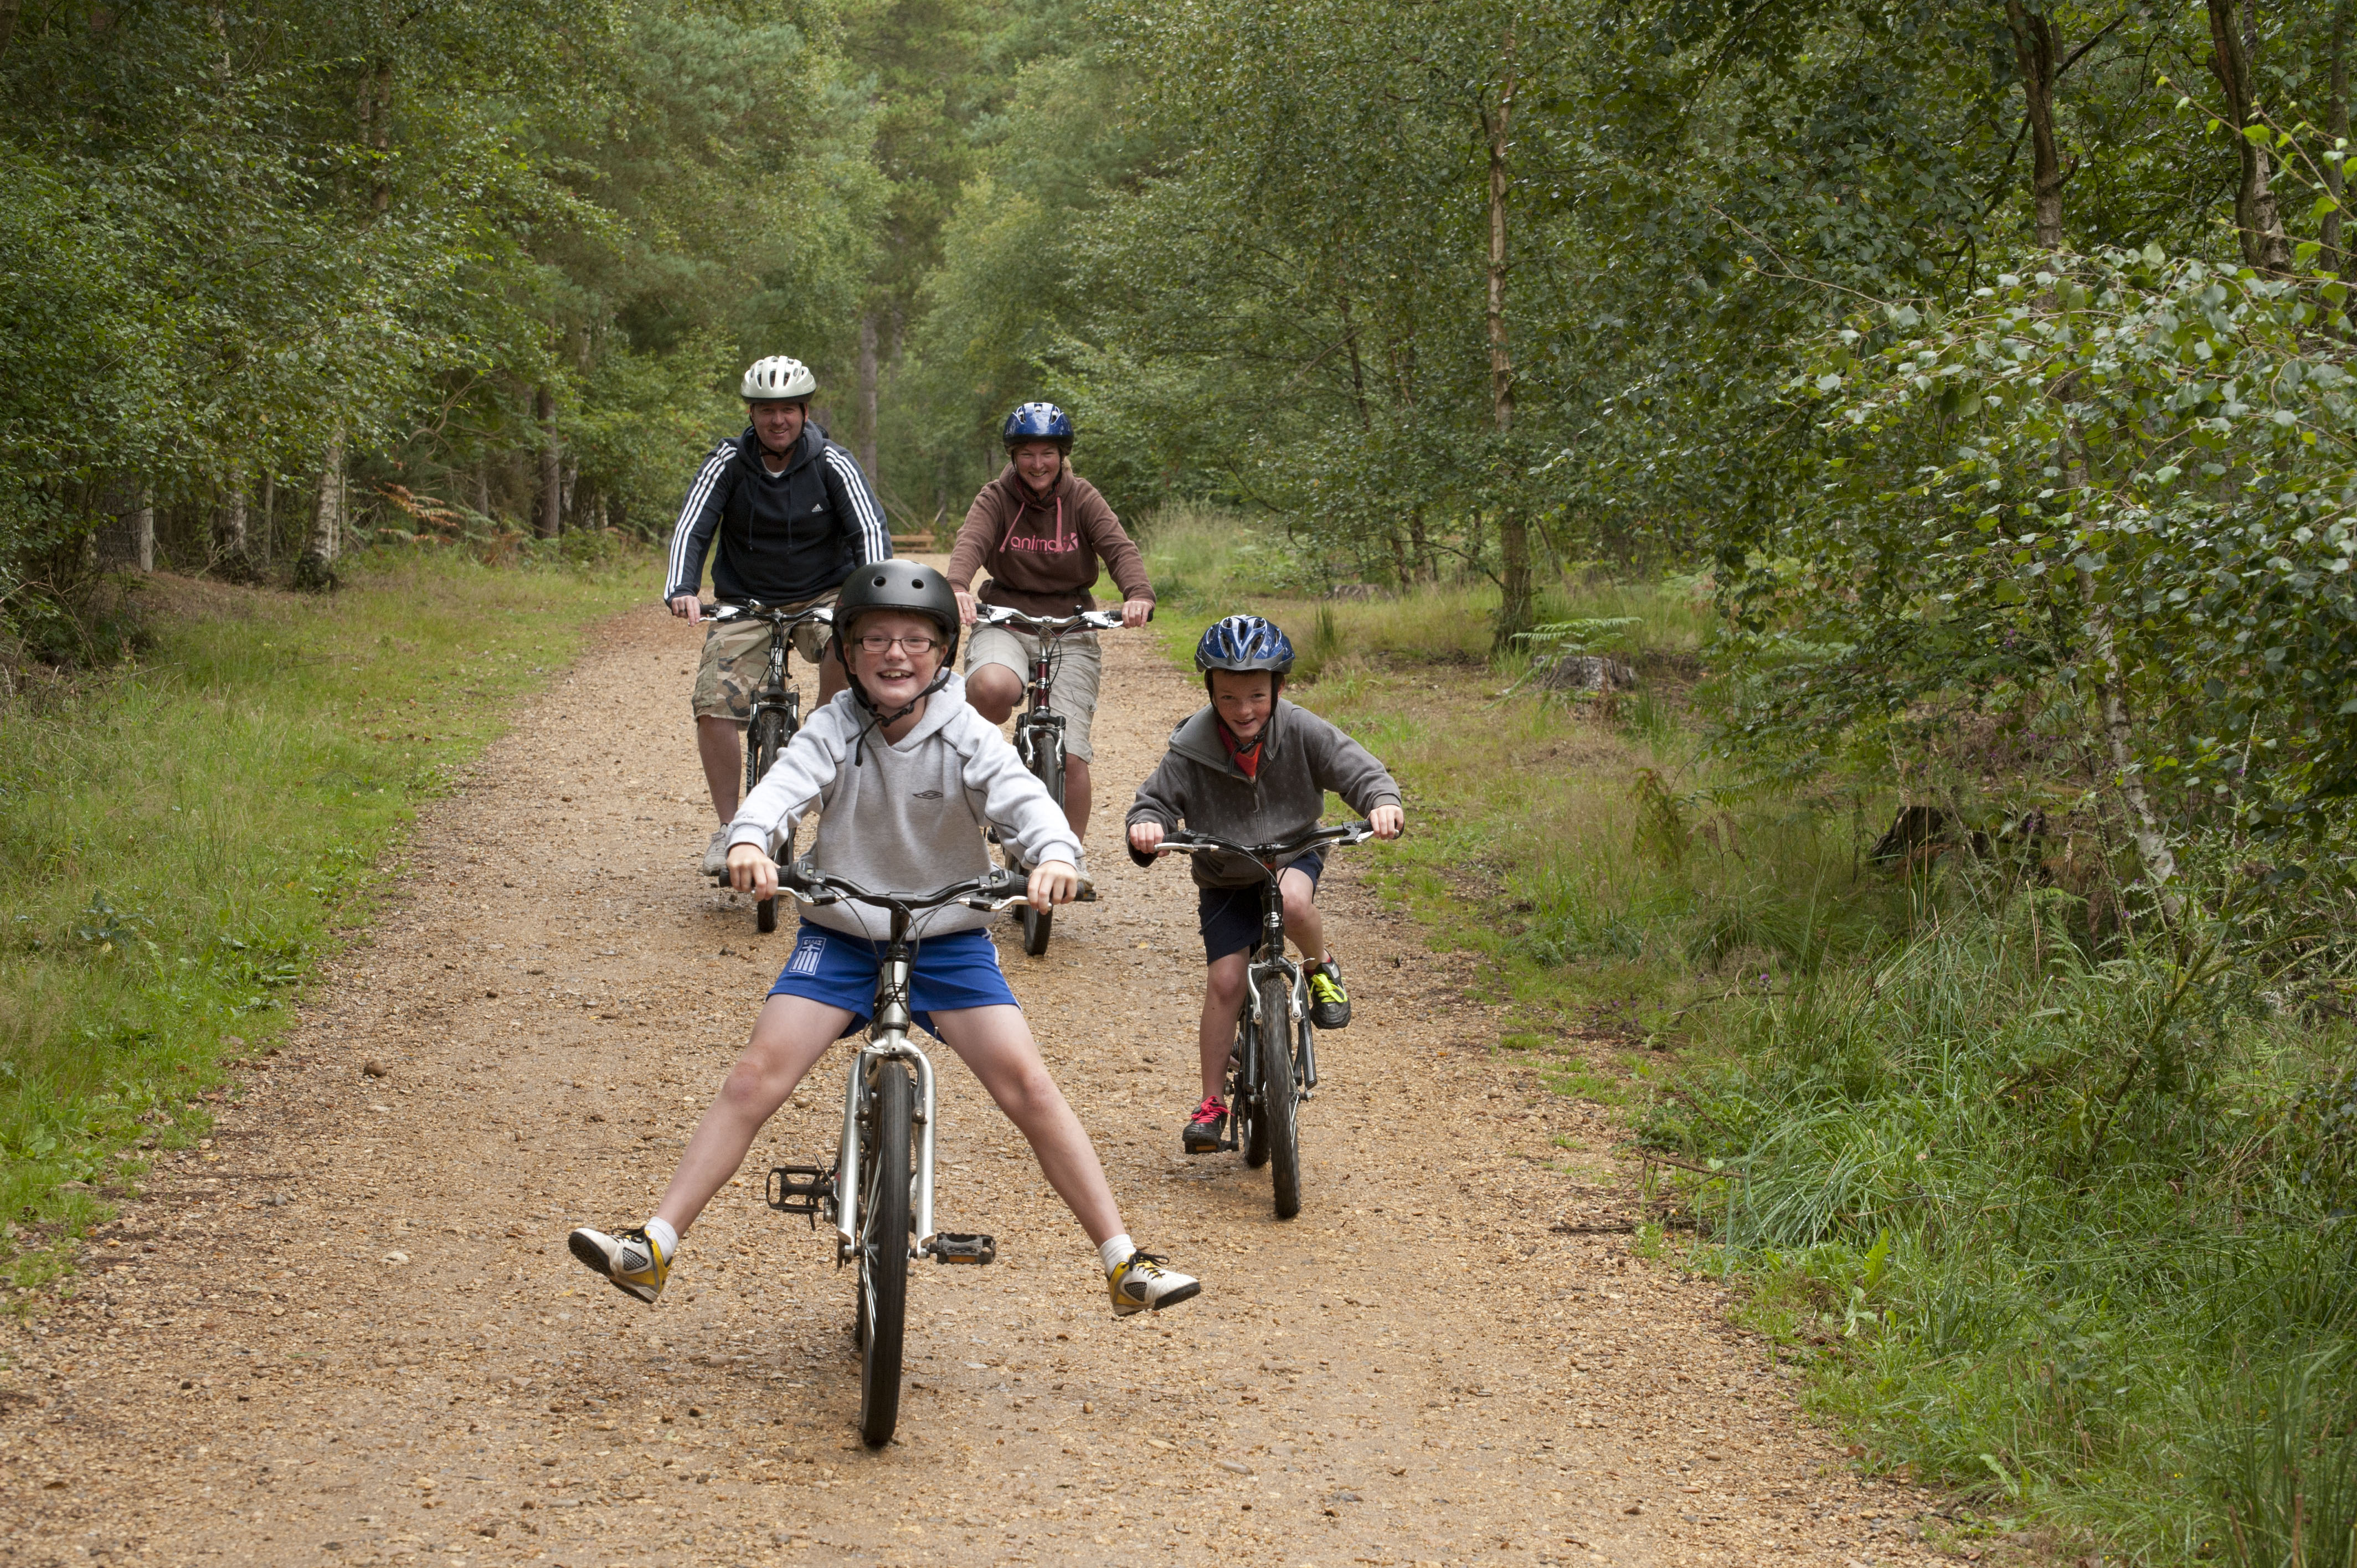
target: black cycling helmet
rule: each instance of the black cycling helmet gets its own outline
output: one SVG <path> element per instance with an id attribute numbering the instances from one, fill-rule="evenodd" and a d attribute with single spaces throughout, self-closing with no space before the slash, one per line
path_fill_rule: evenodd
<path id="1" fill-rule="evenodd" d="M 856 566 L 841 585 L 834 609 L 832 642 L 856 703 L 866 713 L 855 750 L 855 765 L 864 765 L 864 740 L 867 728 L 888 726 L 911 712 L 929 696 L 942 690 L 952 677 L 961 622 L 955 597 L 943 575 L 935 569 L 895 559 Z M 945 639 L 941 662 L 932 680 L 914 699 L 891 713 L 882 713 L 862 685 L 849 653 L 846 634 L 862 614 L 882 610 L 913 614 L 931 619 Z"/>
<path id="2" fill-rule="evenodd" d="M 833 620 L 836 652 L 849 669 L 845 640 L 847 628 L 863 613 L 889 609 L 931 618 L 942 630 L 946 644 L 942 656 L 943 670 L 953 664 L 962 622 L 955 596 L 942 573 L 933 568 L 899 560 L 888 560 L 856 567 L 840 586 Z"/>
<path id="3" fill-rule="evenodd" d="M 1069 415 L 1058 406 L 1045 402 L 1029 402 L 1017 406 L 1006 419 L 1002 427 L 1002 446 L 1010 449 L 1018 443 L 1038 440 L 1053 441 L 1064 453 L 1069 454 L 1074 435 L 1074 426 Z"/>
<path id="4" fill-rule="evenodd" d="M 1226 617 L 1207 628 L 1199 641 L 1195 660 L 1198 670 L 1208 673 L 1214 671 L 1246 671 L 1265 670 L 1279 677 L 1289 671 L 1295 660 L 1295 652 L 1287 636 L 1273 623 L 1256 615 L 1242 614 Z"/>

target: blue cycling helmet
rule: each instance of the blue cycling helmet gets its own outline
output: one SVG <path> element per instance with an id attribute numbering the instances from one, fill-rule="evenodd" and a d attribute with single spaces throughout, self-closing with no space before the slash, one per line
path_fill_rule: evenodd
<path id="1" fill-rule="evenodd" d="M 1049 439 L 1068 453 L 1074 435 L 1074 426 L 1069 415 L 1058 406 L 1045 402 L 1028 402 L 1017 406 L 1006 418 L 1002 428 L 1002 445 L 1010 448 L 1017 442 Z"/>
<path id="2" fill-rule="evenodd" d="M 1256 615 L 1242 614 L 1226 617 L 1208 628 L 1199 641 L 1195 660 L 1198 670 L 1208 674 L 1215 671 L 1266 671 L 1280 678 L 1290 671 L 1295 660 L 1294 649 L 1286 634 L 1273 623 Z"/>

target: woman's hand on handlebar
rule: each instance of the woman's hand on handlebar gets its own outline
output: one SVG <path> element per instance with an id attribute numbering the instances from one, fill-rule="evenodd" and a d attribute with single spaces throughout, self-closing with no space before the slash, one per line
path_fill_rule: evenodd
<path id="1" fill-rule="evenodd" d="M 1047 860 L 1030 871 L 1027 890 L 1028 901 L 1035 910 L 1045 913 L 1054 905 L 1070 902 L 1078 892 L 1080 880 L 1074 865 L 1061 860 Z"/>
<path id="2" fill-rule="evenodd" d="M 685 619 L 691 625 L 699 624 L 702 618 L 699 596 L 692 593 L 676 596 L 668 601 L 670 611 L 674 617 Z"/>
<path id="3" fill-rule="evenodd" d="M 1395 803 L 1377 807 L 1369 816 L 1369 824 L 1376 838 L 1391 841 L 1399 837 L 1404 828 L 1404 809 Z"/>
<path id="4" fill-rule="evenodd" d="M 778 890 L 778 868 L 775 863 L 756 845 L 739 843 L 729 849 L 726 862 L 730 886 L 737 891 L 750 893 L 758 899 L 766 900 L 776 897 Z"/>
<path id="5" fill-rule="evenodd" d="M 1151 618 L 1155 606 L 1152 600 L 1133 598 L 1125 601 L 1121 607 L 1122 624 L 1126 628 L 1136 628 L 1145 626 Z"/>
<path id="6" fill-rule="evenodd" d="M 963 626 L 971 627 L 975 623 L 977 611 L 976 602 L 971 593 L 963 589 L 952 590 Z"/>
<path id="7" fill-rule="evenodd" d="M 1129 844 L 1136 854 L 1150 854 L 1157 853 L 1167 834 L 1164 825 L 1158 822 L 1142 821 L 1129 826 L 1127 836 Z"/>

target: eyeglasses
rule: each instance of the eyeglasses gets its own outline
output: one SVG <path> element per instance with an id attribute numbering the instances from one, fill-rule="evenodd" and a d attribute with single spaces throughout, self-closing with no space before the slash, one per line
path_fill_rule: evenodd
<path id="1" fill-rule="evenodd" d="M 923 635 L 898 637 L 872 633 L 862 635 L 856 639 L 859 647 L 871 655 L 883 653 L 897 644 L 912 655 L 922 656 L 941 645 L 941 639 Z"/>

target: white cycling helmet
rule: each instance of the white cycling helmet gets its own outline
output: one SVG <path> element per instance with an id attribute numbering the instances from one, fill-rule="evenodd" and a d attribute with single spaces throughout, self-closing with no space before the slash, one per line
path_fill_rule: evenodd
<path id="1" fill-rule="evenodd" d="M 787 356 L 770 356 L 755 361 L 745 372 L 741 385 L 741 397 L 748 402 L 802 401 L 810 399 L 817 391 L 815 378 L 802 362 Z"/>

